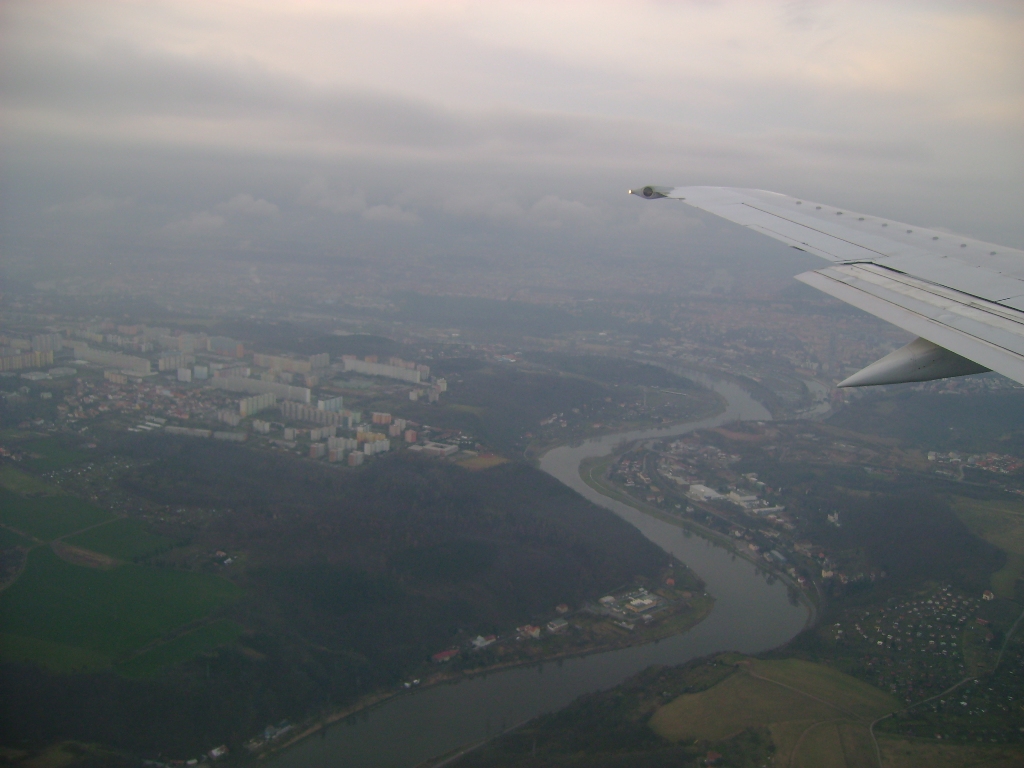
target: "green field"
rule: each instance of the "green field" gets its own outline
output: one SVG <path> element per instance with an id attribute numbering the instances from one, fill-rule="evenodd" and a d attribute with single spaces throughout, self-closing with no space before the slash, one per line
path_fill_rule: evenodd
<path id="1" fill-rule="evenodd" d="M 1024 575 L 1024 505 L 1007 501 L 985 501 L 953 496 L 950 500 L 958 517 L 974 534 L 1007 553 L 1007 564 L 1000 570 L 993 574 L 991 579 L 993 591 L 1000 597 L 1015 599 L 1015 586 L 1017 579 Z"/>
<path id="2" fill-rule="evenodd" d="M 165 550 L 171 546 L 172 541 L 152 533 L 147 525 L 141 521 L 129 519 L 121 519 L 89 530 L 65 540 L 68 544 L 101 553 L 122 560 L 132 560 Z"/>
<path id="3" fill-rule="evenodd" d="M 4 527 L 0 526 L 0 549 L 7 549 L 19 546 L 30 547 L 35 543 L 25 538 Z"/>
<path id="4" fill-rule="evenodd" d="M 796 659 L 770 661 L 754 661 L 750 668 L 753 673 L 772 681 L 798 689 L 804 694 L 824 700 L 861 719 L 872 719 L 901 706 L 892 697 L 871 685 L 827 666 Z"/>
<path id="5" fill-rule="evenodd" d="M 69 447 L 52 438 L 30 441 L 20 446 L 27 454 L 34 454 L 38 457 L 26 458 L 26 464 L 36 471 L 49 471 L 84 461 L 90 458 L 91 454 L 84 450 Z"/>
<path id="6" fill-rule="evenodd" d="M 825 666 L 794 659 L 778 661 L 750 661 L 739 665 L 737 672 L 711 688 L 696 694 L 684 694 L 658 709 L 650 719 L 650 727 L 659 735 L 672 741 L 691 739 L 719 740 L 728 738 L 749 728 L 770 727 L 780 764 L 798 766 L 832 766 L 846 768 L 870 763 L 873 752 L 867 727 L 874 718 L 898 708 L 898 702 L 874 687 Z"/>
<path id="7" fill-rule="evenodd" d="M 773 725 L 770 729 L 778 754 L 792 755 L 791 762 L 785 764 L 798 768 L 876 768 L 874 749 L 866 724 L 841 721 L 794 721 Z"/>
<path id="8" fill-rule="evenodd" d="M 38 497 L 25 497 L 0 487 L 0 522 L 41 539 L 49 541 L 92 525 L 114 519 L 111 514 L 78 498 L 65 495 Z"/>
<path id="9" fill-rule="evenodd" d="M 950 768 L 1020 768 L 1024 763 L 1024 750 L 1018 745 L 988 745 L 980 746 L 945 744 L 938 742 L 929 742 L 922 739 L 906 740 L 887 737 L 878 739 L 885 768 Z M 871 763 L 871 768 L 875 768 L 878 763 Z"/>
<path id="10" fill-rule="evenodd" d="M 659 709 L 651 718 L 651 727 L 660 735 L 672 741 L 694 738 L 712 740 L 725 739 L 747 728 L 760 727 L 779 721 L 801 720 L 814 721 L 820 716 L 831 718 L 841 717 L 839 710 L 829 707 L 800 694 L 738 672 L 707 691 L 695 694 L 685 694 Z"/>
<path id="11" fill-rule="evenodd" d="M 0 632 L 94 653 L 111 662 L 158 639 L 174 629 L 203 618 L 212 611 L 238 598 L 242 592 L 239 587 L 221 577 L 129 564 L 109 570 L 99 570 L 70 564 L 58 558 L 50 548 L 38 547 L 30 553 L 24 572 L 0 597 Z M 61 668 L 60 662 L 46 664 L 53 668 Z"/>
<path id="12" fill-rule="evenodd" d="M 109 668 L 111 662 L 107 656 L 87 649 L 9 633 L 0 633 L 0 659 L 6 662 L 32 662 L 57 673 L 91 672 Z"/>
<path id="13" fill-rule="evenodd" d="M 0 468 L 0 486 L 16 493 L 25 494 L 43 494 L 47 495 L 59 492 L 56 488 L 45 483 L 32 476 L 9 465 L 5 465 Z"/>
<path id="14" fill-rule="evenodd" d="M 117 665 L 115 671 L 124 676 L 139 679 L 151 678 L 165 667 L 188 660 L 203 652 L 235 641 L 243 630 L 240 626 L 228 620 L 218 620 L 152 648 Z"/>

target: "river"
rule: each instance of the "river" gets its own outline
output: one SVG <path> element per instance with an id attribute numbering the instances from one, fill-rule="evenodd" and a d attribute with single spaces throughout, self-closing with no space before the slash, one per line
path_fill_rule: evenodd
<path id="1" fill-rule="evenodd" d="M 580 479 L 578 468 L 584 458 L 606 455 L 620 442 L 667 437 L 738 420 L 770 420 L 769 412 L 734 383 L 700 374 L 687 375 L 723 395 L 728 404 L 723 414 L 689 424 L 610 435 L 586 441 L 580 445 L 554 448 L 541 458 L 541 468 L 592 501 L 615 512 L 700 575 L 717 602 L 709 617 L 690 631 L 655 643 L 528 667 L 505 670 L 396 697 L 381 706 L 344 720 L 280 753 L 267 762 L 278 768 L 410 768 L 425 760 L 478 741 L 538 715 L 564 706 L 582 694 L 610 687 L 652 664 L 677 664 L 698 656 L 729 649 L 752 654 L 785 643 L 804 627 L 809 609 L 791 599 L 787 586 L 736 555 L 670 523 L 653 518 L 594 491 Z"/>

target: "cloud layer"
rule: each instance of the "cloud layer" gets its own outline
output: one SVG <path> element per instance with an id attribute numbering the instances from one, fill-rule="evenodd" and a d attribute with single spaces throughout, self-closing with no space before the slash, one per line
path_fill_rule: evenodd
<path id="1" fill-rule="evenodd" d="M 4 230 L 21 251 L 82 247 L 91 232 L 108 248 L 139 253 L 187 242 L 192 249 L 269 248 L 285 240 L 294 254 L 323 253 L 325 243 L 343 241 L 353 251 L 401 250 L 425 258 L 448 249 L 515 252 L 583 248 L 609 259 L 623 252 L 685 250 L 699 234 L 699 219 L 676 209 L 654 208 L 623 196 L 636 183 L 704 183 L 768 188 L 1021 246 L 1024 228 L 1018 213 L 1024 185 L 1023 13 L 1016 4 L 695 2 L 689 3 L 284 3 L 240 2 L 11 2 L 2 10 L 0 75 Z"/>

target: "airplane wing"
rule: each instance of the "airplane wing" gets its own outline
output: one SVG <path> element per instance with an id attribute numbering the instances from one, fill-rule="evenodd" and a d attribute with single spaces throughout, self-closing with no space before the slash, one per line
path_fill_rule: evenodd
<path id="1" fill-rule="evenodd" d="M 1024 385 L 1024 252 L 971 239 L 762 190 L 710 187 L 678 187 L 646 186 L 629 191 L 645 199 L 675 199 L 737 223 L 831 262 L 827 267 L 797 275 L 797 279 L 917 335 L 917 339 L 838 384 L 842 387 L 929 380 L 994 370 Z"/>

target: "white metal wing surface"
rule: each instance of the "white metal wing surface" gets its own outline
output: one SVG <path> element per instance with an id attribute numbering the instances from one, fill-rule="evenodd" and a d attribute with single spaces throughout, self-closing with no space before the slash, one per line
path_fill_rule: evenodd
<path id="1" fill-rule="evenodd" d="M 829 267 L 797 275 L 797 279 L 913 333 L 920 338 L 840 383 L 840 387 L 928 380 L 993 370 L 1024 384 L 1024 252 L 971 239 L 762 190 L 709 187 L 676 187 L 646 186 L 629 191 L 646 199 L 673 198 L 737 223 L 831 262 Z"/>

